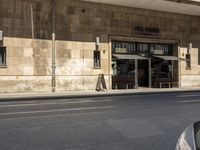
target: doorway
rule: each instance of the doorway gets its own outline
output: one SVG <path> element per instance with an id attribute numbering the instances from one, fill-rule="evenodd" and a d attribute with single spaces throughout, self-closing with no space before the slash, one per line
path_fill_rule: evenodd
<path id="1" fill-rule="evenodd" d="M 149 64 L 148 60 L 138 60 L 138 86 L 141 87 L 149 87 L 149 73 L 148 69 L 149 65 L 148 62 Z"/>

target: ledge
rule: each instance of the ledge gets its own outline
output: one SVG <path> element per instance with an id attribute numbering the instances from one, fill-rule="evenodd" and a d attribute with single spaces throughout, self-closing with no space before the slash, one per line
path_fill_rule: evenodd
<path id="1" fill-rule="evenodd" d="M 7 66 L 0 66 L 0 68 L 7 68 Z"/>
<path id="2" fill-rule="evenodd" d="M 93 69 L 103 69 L 100 67 L 93 67 Z"/>

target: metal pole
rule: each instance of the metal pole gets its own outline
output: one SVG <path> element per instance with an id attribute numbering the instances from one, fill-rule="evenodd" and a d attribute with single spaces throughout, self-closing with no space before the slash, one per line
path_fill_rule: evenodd
<path id="1" fill-rule="evenodd" d="M 33 12 L 33 8 L 32 3 L 30 7 L 31 7 L 31 22 L 32 36 L 33 41 L 34 39 L 34 23 Z"/>
<path id="2" fill-rule="evenodd" d="M 171 77 L 174 78 L 174 61 L 172 59 L 171 64 Z"/>
<path id="3" fill-rule="evenodd" d="M 51 7 L 52 11 L 52 92 L 55 92 L 56 83 L 55 74 L 56 65 L 55 60 L 55 36 L 56 38 L 55 29 L 55 0 L 51 0 L 52 6 L 51 4 L 52 8 Z"/>
<path id="4" fill-rule="evenodd" d="M 31 25 L 32 39 L 32 46 L 34 50 L 34 38 L 35 40 L 34 33 L 34 16 L 33 9 L 33 5 L 32 4 L 30 5 L 31 11 Z"/>
<path id="5" fill-rule="evenodd" d="M 138 61 L 139 60 L 135 59 L 135 87 L 137 90 L 138 86 Z"/>
<path id="6" fill-rule="evenodd" d="M 151 57 L 148 61 L 149 67 L 148 66 L 149 70 L 149 88 L 153 87 L 152 86 L 152 77 L 151 64 Z"/>

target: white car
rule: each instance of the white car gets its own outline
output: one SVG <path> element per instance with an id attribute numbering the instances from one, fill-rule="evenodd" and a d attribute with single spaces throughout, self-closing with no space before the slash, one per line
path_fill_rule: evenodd
<path id="1" fill-rule="evenodd" d="M 200 121 L 198 122 L 197 122 L 193 124 L 186 129 L 184 131 L 180 137 L 177 143 L 175 150 L 200 150 Z"/>

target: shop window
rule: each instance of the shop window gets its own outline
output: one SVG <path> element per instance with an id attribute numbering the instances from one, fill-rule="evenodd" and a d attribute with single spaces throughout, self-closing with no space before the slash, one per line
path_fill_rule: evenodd
<path id="1" fill-rule="evenodd" d="M 6 66 L 6 48 L 4 47 L 0 47 L 0 68 L 2 66 Z"/>
<path id="2" fill-rule="evenodd" d="M 172 55 L 173 53 L 173 45 L 169 44 L 160 44 L 148 43 L 132 42 L 115 41 L 113 41 L 112 44 L 112 51 L 113 55 L 114 53 L 131 54 L 146 54 L 144 55 L 151 53 L 151 54 L 164 55 Z"/>
<path id="3" fill-rule="evenodd" d="M 172 55 L 173 47 L 172 45 L 168 45 L 158 44 L 150 44 L 150 51 L 152 54 L 163 55 Z"/>
<path id="4" fill-rule="evenodd" d="M 100 68 L 101 66 L 101 58 L 100 51 L 95 50 L 94 53 L 94 59 L 93 57 L 94 61 L 94 68 Z"/>
<path id="5" fill-rule="evenodd" d="M 191 68 L 191 55 L 190 54 L 186 54 L 186 70 L 190 70 Z"/>
<path id="6" fill-rule="evenodd" d="M 149 46 L 148 48 L 148 44 L 140 43 L 139 44 L 138 42 L 137 47 L 138 52 L 145 53 L 143 52 L 148 52 Z"/>
<path id="7" fill-rule="evenodd" d="M 134 54 L 136 51 L 136 44 L 132 42 L 112 42 L 112 52 L 115 53 L 119 53 L 130 54 Z"/>

